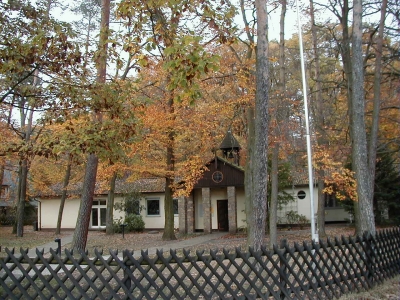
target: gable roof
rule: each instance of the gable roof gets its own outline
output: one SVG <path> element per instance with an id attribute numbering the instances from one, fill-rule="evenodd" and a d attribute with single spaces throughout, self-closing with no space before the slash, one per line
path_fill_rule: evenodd
<path id="1" fill-rule="evenodd" d="M 209 187 L 211 188 L 216 187 L 239 186 L 244 186 L 244 170 L 243 168 L 228 161 L 220 157 L 216 156 L 205 166 L 209 169 L 205 171 L 202 176 L 194 186 L 194 189 L 198 188 Z M 218 171 L 220 176 L 221 174 L 223 178 L 218 178 L 221 180 L 216 180 L 215 175 Z"/>
<path id="2" fill-rule="evenodd" d="M 122 179 L 116 181 L 115 192 L 117 194 L 122 194 L 127 193 L 133 191 L 137 191 L 141 193 L 163 193 L 165 190 L 165 178 L 144 178 L 136 180 L 132 182 L 128 182 Z M 36 197 L 41 197 L 45 198 L 56 197 L 61 196 L 63 190 L 61 182 L 51 187 L 50 192 L 38 193 L 37 192 Z M 68 187 L 68 195 L 80 195 L 82 190 L 83 183 L 79 183 Z M 96 183 L 95 191 L 95 195 L 104 195 L 108 194 L 108 189 L 104 184 Z"/>
<path id="3" fill-rule="evenodd" d="M 235 149 L 239 149 L 241 148 L 238 141 L 237 140 L 231 132 L 232 131 L 228 131 L 225 136 L 223 140 L 220 145 L 219 149 L 224 150 L 229 149 L 227 150 Z"/>

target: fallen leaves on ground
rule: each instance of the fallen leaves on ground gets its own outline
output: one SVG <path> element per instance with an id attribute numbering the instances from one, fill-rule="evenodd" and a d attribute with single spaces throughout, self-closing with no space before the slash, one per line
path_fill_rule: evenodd
<path id="1" fill-rule="evenodd" d="M 166 241 L 162 239 L 162 231 L 146 231 L 142 233 L 125 233 L 124 238 L 120 232 L 112 235 L 108 235 L 103 231 L 89 231 L 87 245 L 89 252 L 95 249 L 106 251 L 110 250 L 136 250 L 147 249 L 153 247 L 162 247 L 178 241 L 189 239 L 204 234 L 202 233 L 196 233 L 188 235 L 176 234 L 177 241 Z M 60 235 L 56 235 L 53 230 L 33 231 L 33 227 L 24 227 L 24 237 L 16 237 L 12 232 L 12 227 L 0 227 L 0 241 L 1 251 L 4 252 L 4 248 L 14 249 L 25 248 L 35 248 L 49 242 L 54 242 L 55 238 L 59 238 L 63 239 L 65 236 L 72 235 L 73 231 L 64 229 Z M 233 249 L 238 247 L 244 249 L 246 248 L 247 237 L 244 233 L 232 234 L 227 233 L 223 237 L 200 244 L 194 245 L 186 249 L 194 251 L 208 249 Z M 283 229 L 278 230 L 278 243 L 285 239 L 291 246 L 295 242 L 300 244 L 304 241 L 311 242 L 311 235 L 309 227 L 303 230 L 292 228 L 291 230 Z M 326 226 L 326 233 L 329 238 L 354 236 L 354 227 L 346 225 Z M 71 248 L 71 244 L 67 244 L 62 248 Z M 268 235 L 265 239 L 265 244 L 268 245 Z"/>
<path id="2" fill-rule="evenodd" d="M 17 237 L 15 233 L 12 233 L 13 227 L 11 226 L 0 226 L 0 244 L 1 252 L 4 253 L 6 248 L 10 249 L 15 249 L 19 251 L 20 248 L 27 249 L 31 249 L 39 247 L 39 246 L 53 241 L 57 238 L 62 238 L 69 235 L 74 233 L 71 231 L 64 231 L 58 235 L 55 234 L 55 230 L 34 231 L 32 226 L 24 226 L 23 235 L 22 237 Z"/>
<path id="3" fill-rule="evenodd" d="M 87 248 L 90 252 L 96 248 L 106 250 L 110 249 L 115 250 L 136 250 L 147 249 L 153 247 L 162 247 L 173 243 L 179 241 L 192 238 L 204 234 L 202 233 L 196 233 L 189 235 L 184 235 L 176 234 L 177 241 L 163 241 L 161 231 L 154 231 L 139 233 L 125 233 L 123 238 L 121 233 L 111 235 L 107 235 L 102 231 L 90 231 L 87 243 Z M 244 249 L 246 248 L 247 235 L 243 234 L 227 234 L 218 239 L 211 240 L 205 243 L 195 245 L 185 248 L 192 251 L 210 249 L 234 249 L 238 247 Z M 295 242 L 300 243 L 311 240 L 311 236 L 310 229 L 297 230 L 296 228 L 291 230 L 278 230 L 278 243 L 285 239 L 291 246 Z M 326 232 L 329 238 L 344 236 L 350 236 L 354 235 L 354 228 L 349 226 L 335 226 L 327 227 Z M 268 235 L 265 239 L 265 244 L 268 245 Z"/>

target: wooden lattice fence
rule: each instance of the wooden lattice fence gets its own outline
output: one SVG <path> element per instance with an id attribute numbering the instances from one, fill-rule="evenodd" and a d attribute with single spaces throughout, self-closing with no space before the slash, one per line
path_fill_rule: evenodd
<path id="1" fill-rule="evenodd" d="M 324 241 L 290 245 L 285 242 L 270 251 L 264 248 L 256 252 L 249 248 L 246 252 L 240 249 L 230 250 L 216 250 L 191 252 L 183 250 L 159 251 L 153 256 L 142 250 L 141 257 L 133 257 L 133 252 L 125 250 L 120 257 L 117 251 L 109 251 L 109 256 L 97 250 L 93 258 L 84 253 L 76 254 L 66 249 L 60 256 L 53 249 L 46 255 L 36 249 L 36 257 L 28 257 L 27 250 L 21 250 L 18 254 L 10 250 L 6 250 L 7 256 L 0 261 L 0 298 L 5 299 L 257 299 L 332 299 L 348 292 L 366 290 L 379 283 L 400 273 L 400 228 L 380 231 L 374 237 L 367 235 L 360 237 L 345 237 Z"/>

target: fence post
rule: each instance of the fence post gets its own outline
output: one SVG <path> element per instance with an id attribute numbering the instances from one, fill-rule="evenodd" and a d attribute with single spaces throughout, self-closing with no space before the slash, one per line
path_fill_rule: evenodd
<path id="1" fill-rule="evenodd" d="M 125 227 L 128 225 L 126 224 L 120 224 L 120 226 L 122 230 L 122 237 L 124 240 L 124 235 Z"/>
<path id="2" fill-rule="evenodd" d="M 56 253 L 59 255 L 61 255 L 61 240 L 60 238 L 56 238 L 55 241 L 57 244 L 58 242 L 58 245 Z"/>
<path id="3" fill-rule="evenodd" d="M 288 269 L 285 262 L 286 262 L 288 257 L 287 248 L 287 241 L 286 239 L 282 239 L 280 245 L 280 249 L 278 250 L 282 250 L 284 251 L 283 256 L 283 260 L 281 257 L 280 260 L 280 270 L 281 268 L 280 277 L 281 286 L 280 291 L 280 299 L 285 299 L 285 295 L 284 290 L 287 290 L 287 284 L 286 284 L 288 277 Z"/>

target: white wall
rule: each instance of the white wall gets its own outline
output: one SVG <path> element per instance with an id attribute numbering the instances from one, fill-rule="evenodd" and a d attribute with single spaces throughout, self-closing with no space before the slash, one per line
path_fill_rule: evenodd
<path id="1" fill-rule="evenodd" d="M 280 210 L 278 210 L 278 216 L 280 219 L 282 224 L 286 224 L 286 219 L 285 214 L 291 210 L 297 211 L 298 214 L 306 216 L 309 221 L 311 221 L 311 199 L 309 190 L 308 186 L 304 186 L 300 187 L 295 187 L 291 189 L 287 189 L 286 191 L 294 196 L 294 201 L 289 203 Z M 336 208 L 325 208 L 325 214 L 326 222 L 339 221 L 344 221 L 349 218 L 348 214 L 341 206 Z M 315 218 L 317 218 L 318 206 L 318 189 L 314 188 L 313 192 L 314 208 Z M 304 199 L 300 199 L 298 196 L 299 191 L 303 191 L 307 194 Z"/>
<path id="2" fill-rule="evenodd" d="M 56 228 L 60 203 L 60 199 L 40 199 L 40 203 L 38 211 L 38 217 L 39 227 L 43 229 L 52 229 Z M 163 229 L 165 220 L 164 205 L 164 193 L 158 193 L 141 199 L 141 205 L 146 206 L 146 198 L 159 199 L 160 203 L 160 215 L 156 216 L 149 216 L 146 209 L 142 210 L 141 214 L 145 223 L 145 229 Z M 66 200 L 63 213 L 62 223 L 61 227 L 64 229 L 75 229 L 80 203 L 80 198 L 70 198 Z M 114 209 L 114 219 L 119 219 L 120 217 L 124 217 L 124 213 Z M 178 215 L 175 215 L 174 220 L 175 229 L 179 227 L 179 219 Z M 121 197 L 115 197 L 115 203 L 120 202 L 124 199 Z M 107 199 L 104 195 L 103 197 L 95 197 L 95 199 Z"/>
<path id="3" fill-rule="evenodd" d="M 141 211 L 141 214 L 145 223 L 145 228 L 148 229 L 163 229 L 165 224 L 165 197 L 164 193 L 155 193 L 153 194 L 144 196 L 141 200 L 141 205 L 146 208 Z M 147 199 L 159 199 L 160 203 L 160 214 L 158 215 L 148 215 L 146 207 Z M 179 216 L 175 214 L 174 219 L 174 228 L 179 228 Z"/>
<path id="4" fill-rule="evenodd" d="M 243 228 L 245 228 L 247 225 L 246 221 L 245 204 L 245 193 L 244 188 L 236 188 L 237 208 L 237 225 L 238 229 L 242 227 Z"/>
<path id="5" fill-rule="evenodd" d="M 57 223 L 60 204 L 60 199 L 41 199 L 40 204 L 38 210 L 38 223 L 39 228 L 46 229 L 53 229 L 57 227 Z M 63 213 L 61 228 L 66 229 L 72 229 L 76 227 L 76 223 L 80 204 L 80 199 L 74 198 L 66 199 L 64 208 Z"/>
<path id="6" fill-rule="evenodd" d="M 326 222 L 339 221 L 348 221 L 350 217 L 348 212 L 347 212 L 342 208 L 325 208 L 325 220 Z M 354 218 L 353 221 L 354 223 Z"/>

